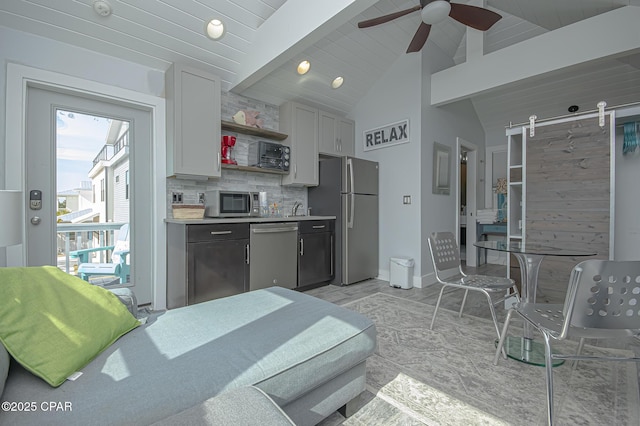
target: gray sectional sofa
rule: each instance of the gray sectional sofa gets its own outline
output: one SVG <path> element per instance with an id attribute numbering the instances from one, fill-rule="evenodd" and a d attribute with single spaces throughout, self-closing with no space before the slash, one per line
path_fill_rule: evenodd
<path id="1" fill-rule="evenodd" d="M 12 361 L 2 395 L 2 402 L 34 402 L 32 411 L 0 411 L 0 424 L 23 425 L 126 425 L 204 423 L 207 416 L 225 424 L 219 416 L 226 411 L 230 420 L 239 411 L 260 423 L 276 416 L 279 409 L 296 425 L 309 425 L 317 423 L 358 396 L 365 388 L 365 360 L 373 353 L 376 343 L 376 329 L 371 320 L 355 312 L 301 293 L 277 287 L 273 287 L 151 315 L 148 322 L 124 335 L 81 370 L 83 374 L 74 381 L 67 381 L 54 388 Z"/>

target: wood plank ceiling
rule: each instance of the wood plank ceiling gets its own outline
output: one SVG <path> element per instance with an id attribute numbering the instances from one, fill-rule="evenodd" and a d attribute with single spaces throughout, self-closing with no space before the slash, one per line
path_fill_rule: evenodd
<path id="1" fill-rule="evenodd" d="M 93 9 L 94 0 L 53 1 L 47 0 L 14 0 L 0 2 L 0 25 L 60 41 L 165 71 L 171 62 L 179 61 L 214 72 L 222 78 L 224 89 L 229 90 L 238 84 L 238 76 L 245 69 L 260 27 L 286 4 L 287 0 L 145 0 L 135 1 L 107 0 L 113 9 L 109 17 L 98 16 Z M 279 60 L 275 69 L 240 94 L 277 105 L 289 99 L 303 100 L 333 111 L 348 113 L 405 50 L 420 22 L 420 14 L 416 12 L 389 23 L 365 30 L 357 29 L 357 22 L 416 6 L 418 0 L 382 0 L 354 16 L 346 18 L 342 15 L 335 29 L 308 46 L 300 47 L 292 42 L 290 53 Z M 548 111 L 549 116 L 564 114 L 568 105 L 577 104 L 584 109 L 593 109 L 598 100 L 606 99 L 610 106 L 640 100 L 640 54 L 591 64 L 587 67 L 548 79 L 477 95 L 472 100 L 485 129 L 501 127 L 511 122 L 525 121 L 532 112 Z M 485 34 L 485 52 L 489 53 L 570 24 L 624 6 L 640 6 L 640 0 L 485 0 L 486 7 L 501 14 L 504 18 Z M 449 18 L 434 26 L 424 49 L 438 49 L 451 60 L 450 67 L 465 61 L 465 26 Z M 205 21 L 216 16 L 227 23 L 228 32 L 221 41 L 213 42 L 204 36 Z M 311 72 L 301 78 L 294 72 L 297 62 L 308 58 L 312 64 Z M 345 83 L 339 91 L 330 88 L 331 79 L 339 75 L 345 78 Z M 482 0 L 460 0 L 459 3 L 482 4 Z M 304 22 L 305 16 L 291 16 L 292 20 Z M 282 37 L 287 37 L 288 29 L 282 27 Z M 309 0 L 288 0 L 294 2 Z"/>

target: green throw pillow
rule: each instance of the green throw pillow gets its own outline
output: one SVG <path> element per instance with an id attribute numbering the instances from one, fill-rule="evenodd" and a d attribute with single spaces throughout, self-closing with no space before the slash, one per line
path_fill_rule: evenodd
<path id="1" fill-rule="evenodd" d="M 119 338 L 140 324 L 114 294 L 100 287 L 92 285 L 53 266 L 0 268 L 0 339 L 10 354 L 29 371 L 38 376 L 54 387 L 61 385 L 71 374 L 81 369 Z"/>

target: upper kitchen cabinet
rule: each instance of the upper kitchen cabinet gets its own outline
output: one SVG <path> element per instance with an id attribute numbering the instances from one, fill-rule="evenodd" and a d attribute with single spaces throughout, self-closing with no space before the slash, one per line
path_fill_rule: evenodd
<path id="1" fill-rule="evenodd" d="M 168 176 L 197 179 L 221 177 L 220 143 L 221 135 L 220 123 L 221 113 L 221 89 L 219 77 L 200 70 L 175 63 L 169 68 L 166 74 L 167 148 L 167 172 Z"/>
<path id="2" fill-rule="evenodd" d="M 279 124 L 280 132 L 287 134 L 288 138 L 283 142 L 291 147 L 291 163 L 288 175 L 283 176 L 282 185 L 318 186 L 318 144 L 319 110 L 294 102 L 287 102 L 280 106 L 279 115 Z"/>
<path id="3" fill-rule="evenodd" d="M 351 120 L 323 111 L 319 111 L 319 150 L 320 154 L 325 154 L 337 156 L 353 156 L 355 153 L 355 123 Z"/>

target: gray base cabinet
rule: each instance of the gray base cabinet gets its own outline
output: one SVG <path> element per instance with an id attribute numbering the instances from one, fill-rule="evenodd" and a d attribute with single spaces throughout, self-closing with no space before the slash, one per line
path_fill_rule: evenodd
<path id="1" fill-rule="evenodd" d="M 246 292 L 249 288 L 249 265 L 248 261 L 249 239 L 249 224 L 224 224 L 190 225 L 169 223 L 167 230 L 168 251 L 167 268 L 167 307 L 171 309 Z"/>
<path id="2" fill-rule="evenodd" d="M 335 277 L 334 228 L 335 221 L 331 220 L 322 220 L 320 221 L 308 221 L 300 223 L 299 232 L 298 278 L 298 283 L 299 287 L 309 286 L 331 281 Z"/>

